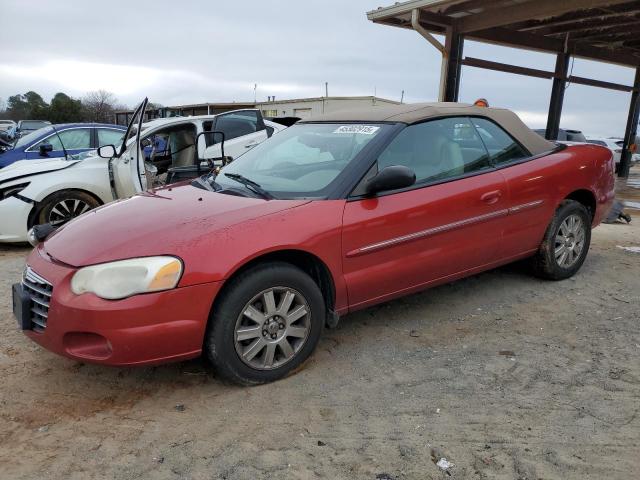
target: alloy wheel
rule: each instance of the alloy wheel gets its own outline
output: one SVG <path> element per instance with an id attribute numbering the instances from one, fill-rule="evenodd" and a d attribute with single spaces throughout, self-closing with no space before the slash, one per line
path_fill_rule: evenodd
<path id="1" fill-rule="evenodd" d="M 64 199 L 53 206 L 48 216 L 48 222 L 54 225 L 60 225 L 90 210 L 90 205 L 82 200 L 78 199 Z"/>
<path id="2" fill-rule="evenodd" d="M 245 305 L 237 319 L 234 332 L 235 349 L 239 357 L 244 363 L 252 368 L 260 370 L 270 370 L 280 367 L 293 359 L 305 344 L 311 328 L 311 310 L 307 301 L 301 293 L 291 288 L 285 287 L 273 287 L 258 293 Z"/>
<path id="3" fill-rule="evenodd" d="M 580 257 L 584 247 L 585 235 L 585 226 L 580 216 L 573 214 L 566 217 L 559 227 L 555 237 L 554 253 L 557 264 L 561 267 L 565 268 L 569 268 L 575 264 Z"/>

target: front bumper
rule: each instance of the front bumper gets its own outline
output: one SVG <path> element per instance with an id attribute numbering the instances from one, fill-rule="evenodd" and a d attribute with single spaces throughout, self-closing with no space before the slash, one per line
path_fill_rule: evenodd
<path id="1" fill-rule="evenodd" d="M 27 264 L 39 275 L 53 285 L 53 289 L 45 329 L 25 330 L 25 334 L 34 341 L 50 351 L 80 361 L 118 366 L 158 364 L 200 356 L 207 323 L 212 303 L 220 287 L 220 281 L 178 288 L 163 292 L 139 295 L 118 301 L 104 300 L 92 294 L 74 295 L 70 289 L 70 279 L 77 269 L 54 262 L 39 245 L 28 257 Z"/>
<path id="2" fill-rule="evenodd" d="M 13 242 L 27 242 L 27 228 L 29 215 L 33 207 L 31 203 L 26 202 L 15 197 L 10 197 L 0 201 L 0 242 L 10 243 Z"/>

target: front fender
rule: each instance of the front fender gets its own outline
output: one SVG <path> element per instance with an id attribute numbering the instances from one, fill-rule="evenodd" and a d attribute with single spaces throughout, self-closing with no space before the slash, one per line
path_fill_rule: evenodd
<path id="1" fill-rule="evenodd" d="M 37 175 L 24 179 L 31 184 L 21 193 L 26 197 L 31 199 L 38 203 L 42 202 L 48 196 L 59 191 L 71 189 L 84 191 L 93 195 L 99 199 L 102 204 L 107 203 L 113 200 L 109 184 L 106 164 L 87 164 L 80 162 L 69 168 L 55 172 L 51 172 L 46 175 Z"/>
<path id="2" fill-rule="evenodd" d="M 187 267 L 197 267 L 189 276 L 191 282 L 202 283 L 209 281 L 226 281 L 248 264 L 268 255 L 282 251 L 298 251 L 312 255 L 324 263 L 332 277 L 335 289 L 335 309 L 340 313 L 344 313 L 348 307 L 347 291 L 342 272 L 342 219 L 345 200 L 322 200 L 313 201 L 297 207 L 239 223 L 213 233 L 208 239 L 206 248 L 203 244 L 188 250 L 192 252 L 211 252 L 206 258 L 189 253 L 183 259 Z"/>

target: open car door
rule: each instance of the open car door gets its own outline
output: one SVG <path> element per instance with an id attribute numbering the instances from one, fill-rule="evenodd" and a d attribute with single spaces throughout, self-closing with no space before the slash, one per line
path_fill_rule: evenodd
<path id="1" fill-rule="evenodd" d="M 145 169 L 145 160 L 143 151 L 141 147 L 140 140 L 141 131 L 148 99 L 146 97 L 135 110 L 127 129 L 126 133 L 123 138 L 123 142 L 116 157 L 112 158 L 109 163 L 109 173 L 112 191 L 114 198 L 125 198 L 143 191 L 147 190 L 147 181 Z"/>

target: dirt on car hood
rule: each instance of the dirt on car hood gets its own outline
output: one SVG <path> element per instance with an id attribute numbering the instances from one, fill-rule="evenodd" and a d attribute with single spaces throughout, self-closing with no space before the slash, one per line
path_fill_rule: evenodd
<path id="1" fill-rule="evenodd" d="M 216 252 L 216 238 L 225 234 L 230 226 L 308 203 L 308 200 L 264 200 L 210 192 L 187 184 L 135 195 L 128 199 L 116 201 L 91 211 L 64 225 L 47 239 L 43 246 L 48 255 L 60 262 L 77 267 L 136 257 L 159 255 L 173 255 L 181 257 L 184 252 L 202 251 L 203 256 Z"/>

